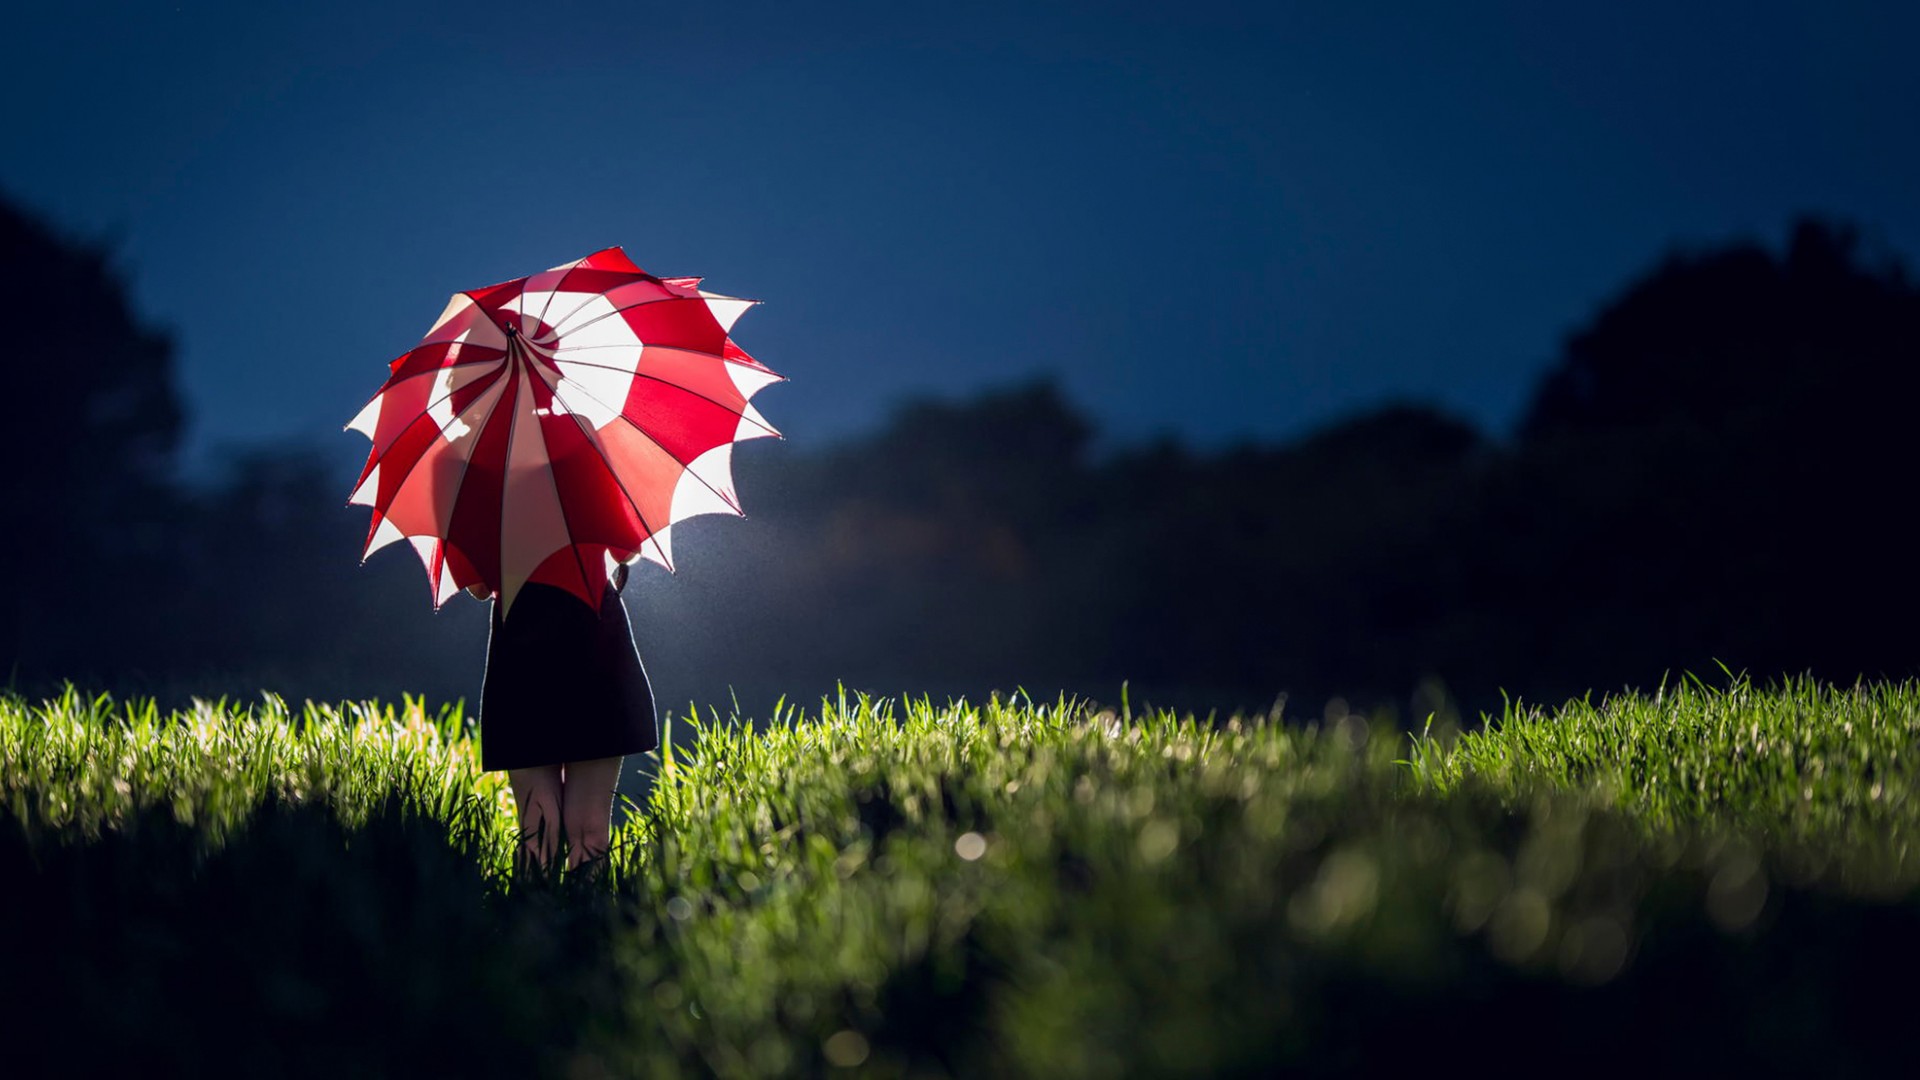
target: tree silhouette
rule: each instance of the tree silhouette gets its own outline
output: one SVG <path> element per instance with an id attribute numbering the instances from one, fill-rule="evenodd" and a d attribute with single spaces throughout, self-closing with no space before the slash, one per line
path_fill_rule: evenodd
<path id="1" fill-rule="evenodd" d="M 1798 420 L 1858 426 L 1856 420 L 1897 415 L 1905 409 L 1874 393 L 1889 390 L 1907 401 L 1920 385 L 1920 368 L 1914 365 L 1913 291 L 1899 265 L 1863 266 L 1857 230 L 1809 218 L 1796 224 L 1783 257 L 1750 242 L 1691 256 L 1673 256 L 1604 309 L 1592 325 L 1571 337 L 1564 357 L 1544 378 L 1519 430 L 1529 443 L 1577 433 L 1687 426 L 1719 432 L 1735 432 Z"/>
<path id="2" fill-rule="evenodd" d="M 69 238 L 0 199 L 0 284 L 32 320 L 4 354 L 13 407 L 0 431 L 0 449 L 8 463 L 8 497 L 0 505 L 0 556 L 12 574 L 0 623 L 0 654 L 15 688 L 33 694 L 68 680 L 90 687 L 156 693 L 176 702 L 188 694 L 253 696 L 262 690 L 319 697 L 429 691 L 441 699 L 472 692 L 484 648 L 485 615 L 477 604 L 435 616 L 414 567 L 397 557 L 363 569 L 356 563 L 366 519 L 343 509 L 347 481 L 309 448 L 260 446 L 237 453 L 220 483 L 188 487 L 172 475 L 184 417 L 173 381 L 173 348 L 168 336 L 139 320 L 103 248 Z"/>
<path id="3" fill-rule="evenodd" d="M 165 577 L 177 518 L 170 473 L 184 417 L 173 384 L 173 349 L 169 337 L 137 317 L 104 248 L 68 238 L 0 198 L 0 286 L 21 318 L 3 357 L 11 406 L 0 432 L 0 452 L 8 463 L 8 496 L 0 507 L 0 558 L 11 574 L 7 616 L 0 620 L 0 656 L 9 659 L 17 682 L 74 674 L 139 659 L 156 631 L 152 614 L 126 599 Z"/>
<path id="4" fill-rule="evenodd" d="M 1561 362 L 1547 374 L 1520 428 L 1521 444 L 1489 516 L 1515 589 L 1532 605 L 1555 604 L 1589 614 L 1515 659 L 1518 668 L 1552 673 L 1561 686 L 1583 661 L 1591 673 L 1649 682 L 1666 668 L 1709 669 L 1715 660 L 1764 672 L 1811 670 L 1839 679 L 1907 671 L 1920 659 L 1920 637 L 1911 614 L 1920 595 L 1910 539 L 1892 520 L 1910 495 L 1915 459 L 1908 418 L 1920 384 L 1920 297 L 1896 263 L 1868 264 L 1852 229 L 1808 219 L 1798 224 L 1781 255 L 1751 244 L 1665 261 L 1571 339 Z"/>
<path id="5" fill-rule="evenodd" d="M 1902 513 L 1916 463 L 1908 413 L 1920 390 L 1920 295 L 1896 263 L 1869 259 L 1850 229 L 1808 220 L 1779 253 L 1750 242 L 1663 260 L 1569 339 L 1508 444 L 1426 405 L 1389 404 L 1285 443 L 1198 453 L 1167 440 L 1096 459 L 1091 424 L 1045 380 L 958 402 L 913 402 L 877 432 L 826 449 L 742 447 L 738 472 L 754 521 L 690 521 L 677 580 L 641 573 L 627 597 L 662 703 L 724 702 L 731 686 L 749 710 L 850 686 L 885 693 L 1076 692 L 1109 700 L 1130 679 L 1137 699 L 1198 708 L 1264 707 L 1282 690 L 1307 714 L 1338 693 L 1357 705 L 1409 700 L 1419 720 L 1441 680 L 1471 709 L 1497 706 L 1502 690 L 1537 699 L 1640 684 L 1721 661 L 1761 676 L 1809 670 L 1832 679 L 1912 673 L 1920 663 L 1920 583 Z M 402 553 L 356 565 L 365 518 L 341 508 L 348 479 L 310 448 L 264 447 L 241 453 L 218 485 L 178 489 L 168 475 L 181 424 L 167 338 L 136 319 L 105 255 L 0 204 L 3 280 L 38 321 L 8 353 L 15 411 L 0 436 L 12 467 L 0 548 L 15 571 L 0 646 L 21 687 L 63 678 L 176 693 L 466 694 L 476 689 L 486 624 L 479 604 L 432 613 L 416 568 Z"/>
<path id="6" fill-rule="evenodd" d="M 437 613 L 428 601 L 430 588 L 408 549 L 358 562 L 367 527 L 365 511 L 343 507 L 347 481 L 327 457 L 301 444 L 251 446 L 228 460 L 219 484 L 190 494 L 193 514 L 183 534 L 177 579 L 187 587 L 168 605 L 178 623 L 169 638 L 175 649 L 165 690 L 184 685 L 201 695 L 216 693 L 250 697 L 264 690 L 319 699 L 423 693 L 442 701 L 476 694 L 486 646 L 487 607 L 461 596 Z"/>
<path id="7" fill-rule="evenodd" d="M 1064 686 L 1109 697 L 1125 678 L 1144 696 L 1201 707 L 1263 705 L 1286 689 L 1312 713 L 1330 695 L 1384 703 L 1441 680 L 1471 708 L 1497 708 L 1502 690 L 1540 699 L 1653 683 L 1670 671 L 1714 672 L 1716 660 L 1763 675 L 1810 670 L 1830 678 L 1907 673 L 1920 658 L 1920 580 L 1893 510 L 1907 497 L 1914 460 L 1905 414 L 1920 385 L 1920 306 L 1899 267 L 1866 259 L 1849 229 L 1804 221 L 1781 252 L 1746 243 L 1665 260 L 1603 307 L 1546 375 L 1511 444 L 1492 443 L 1467 424 L 1420 405 L 1383 406 L 1290 443 L 1197 454 L 1166 442 L 1098 461 L 1086 456 L 1087 424 L 1046 385 L 1000 390 L 970 402 L 914 405 L 877 434 L 811 456 L 795 449 L 763 476 L 772 496 L 736 538 L 756 555 L 725 582 L 684 581 L 650 601 L 666 625 L 719 621 L 727 628 L 704 639 L 664 632 L 676 671 L 715 671 L 735 686 L 777 669 L 764 694 L 817 692 L 840 678 L 879 692 Z"/>

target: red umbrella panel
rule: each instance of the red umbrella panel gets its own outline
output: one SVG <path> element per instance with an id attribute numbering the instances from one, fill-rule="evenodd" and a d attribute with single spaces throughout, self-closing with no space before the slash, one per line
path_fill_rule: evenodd
<path id="1" fill-rule="evenodd" d="M 427 570 L 436 608 L 461 588 L 484 584 L 506 609 L 528 581 L 558 586 L 596 607 L 614 567 L 646 558 L 672 570 L 671 526 L 700 513 L 742 514 L 733 484 L 730 450 L 739 441 L 778 434 L 748 401 L 762 388 L 784 379 L 739 349 L 728 334 L 735 320 L 754 302 L 702 291 L 697 278 L 660 278 L 643 272 L 616 246 L 533 276 L 456 294 L 420 344 L 391 363 L 389 379 L 348 427 L 370 437 L 373 449 L 349 502 L 374 508 L 364 556 L 402 538 L 410 542 Z"/>

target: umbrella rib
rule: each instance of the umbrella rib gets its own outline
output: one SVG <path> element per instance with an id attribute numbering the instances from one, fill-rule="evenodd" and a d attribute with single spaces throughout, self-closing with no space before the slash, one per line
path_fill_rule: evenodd
<path id="1" fill-rule="evenodd" d="M 431 406 L 421 409 L 408 417 L 398 433 L 383 446 L 374 438 L 367 463 L 363 467 L 358 483 L 364 483 L 375 467 L 386 464 L 388 458 L 414 428 L 424 420 L 433 426 L 437 435 L 444 436 L 446 428 L 430 415 Z M 413 461 L 404 467 L 404 472 L 409 475 L 431 447 L 430 443 L 415 455 Z M 450 399 L 450 394 L 438 400 L 443 401 Z M 487 393 L 484 387 L 480 394 Z"/>
<path id="2" fill-rule="evenodd" d="M 587 587 L 588 577 L 578 544 L 574 540 L 565 500 L 560 491 L 557 471 L 553 467 L 553 453 L 541 425 L 535 424 L 535 432 L 541 440 L 548 462 L 546 472 L 552 488 L 556 506 L 562 519 L 562 526 L 568 540 L 567 551 L 572 556 L 580 575 L 583 590 Z M 532 371 L 535 367 L 530 363 L 526 366 Z M 594 604 L 597 611 L 599 605 L 593 601 L 588 602 Z M 547 558 L 543 555 L 542 562 Z"/>
<path id="3" fill-rule="evenodd" d="M 463 460 L 460 474 L 455 484 L 453 497 L 450 501 L 447 519 L 442 526 L 442 532 L 446 534 L 442 542 L 451 544 L 452 522 L 458 508 L 460 497 L 464 490 L 464 484 L 471 470 L 472 456 L 470 452 Z M 486 414 L 473 428 L 477 451 L 479 438 L 501 403 L 506 397 L 504 386 L 498 397 L 487 407 Z M 465 555 L 471 567 L 472 555 Z M 504 482 L 502 488 L 502 500 L 504 505 Z M 511 431 L 509 437 L 509 453 L 511 448 Z"/>
<path id="4" fill-rule="evenodd" d="M 672 295 L 665 297 L 657 297 L 614 308 L 583 323 L 576 327 L 569 328 L 561 333 L 556 325 L 556 333 L 574 334 L 605 319 L 633 309 L 655 303 L 674 302 L 696 302 L 705 303 L 706 298 L 701 296 L 689 297 Z M 722 334 L 723 338 L 731 336 L 724 328 Z M 759 301 L 749 301 L 755 304 Z M 576 307 L 575 312 L 580 309 Z M 585 306 L 584 302 L 581 307 Z"/>
<path id="5" fill-rule="evenodd" d="M 576 413 L 569 409 L 567 414 L 573 418 L 587 442 L 601 460 L 636 517 L 647 531 L 646 540 L 652 542 L 663 563 L 671 569 L 671 562 L 657 539 L 657 533 L 626 488 L 605 449 L 601 446 L 596 433 L 588 423 Z M 557 398 L 561 395 L 557 382 L 548 382 L 549 388 Z M 544 382 L 546 378 L 543 372 L 540 376 Z M 664 447 L 660 447 L 662 453 L 666 452 Z"/>
<path id="6" fill-rule="evenodd" d="M 480 347 L 501 349 L 505 353 L 505 331 L 494 319 L 494 314 L 472 293 L 479 290 L 465 290 L 454 295 L 466 298 L 475 310 L 482 316 L 477 323 L 488 327 L 502 338 L 503 345 L 494 345 L 468 339 Z M 465 344 L 458 335 L 452 338 L 441 339 L 432 337 L 434 331 L 430 330 L 418 347 L 433 344 Z M 471 333 L 471 328 L 461 332 Z"/>
<path id="7" fill-rule="evenodd" d="M 491 357 L 457 361 L 413 373 L 416 375 L 487 363 L 499 363 L 505 360 L 505 350 L 500 350 L 490 346 L 479 346 L 476 348 L 492 350 L 499 354 Z M 429 345 L 447 344 L 440 342 L 427 343 Z"/>
<path id="8" fill-rule="evenodd" d="M 560 346 L 544 350 L 544 355 L 556 360 L 560 352 L 587 351 L 599 349 L 642 349 L 647 348 L 668 349 L 751 369 L 774 375 L 782 382 L 790 381 L 786 376 L 778 374 L 756 360 L 741 360 L 701 349 L 659 344 L 650 345 L 640 342 L 589 345 Z"/>
<path id="9" fill-rule="evenodd" d="M 444 395 L 433 399 L 408 418 L 407 423 L 403 428 L 410 427 L 422 417 L 431 412 L 432 408 L 442 403 L 449 401 L 454 394 L 470 387 L 486 377 L 481 377 L 460 387 L 450 387 Z M 410 381 L 415 378 L 437 377 L 440 372 L 460 365 L 451 365 L 447 368 L 435 369 L 417 374 L 401 381 Z M 375 458 L 383 457 L 386 451 L 392 448 L 393 442 L 398 442 L 397 437 L 385 449 L 376 448 Z M 380 394 L 385 394 L 399 384 L 391 384 L 382 390 Z M 484 388 L 481 392 L 485 392 Z"/>
<path id="10" fill-rule="evenodd" d="M 490 360 L 480 360 L 462 361 L 415 373 L 397 381 L 390 376 L 388 381 L 362 405 L 360 412 L 364 412 L 367 407 L 384 396 L 400 384 L 425 375 L 436 375 L 441 371 L 484 363 L 496 363 L 501 361 L 504 357 L 497 357 Z M 415 350 L 409 350 L 409 355 Z M 350 427 L 342 430 L 350 430 Z"/>
<path id="11" fill-rule="evenodd" d="M 551 309 L 555 297 L 560 293 L 560 289 L 585 260 L 581 258 L 568 265 L 560 277 L 554 288 L 547 290 L 548 294 L 541 311 L 536 318 L 538 322 L 545 323 L 547 314 Z M 524 285 L 521 295 L 524 299 Z"/>
<path id="12" fill-rule="evenodd" d="M 738 418 L 754 425 L 774 437 L 781 437 L 779 432 L 764 424 L 755 421 L 723 402 L 662 377 L 607 365 L 592 364 L 584 361 L 567 360 L 562 362 L 629 374 L 636 378 L 644 378 L 656 383 L 671 387 L 708 402 Z"/>
<path id="13" fill-rule="evenodd" d="M 431 445 L 415 457 L 414 461 L 406 467 L 403 474 L 394 490 L 394 494 L 382 506 L 377 500 L 373 507 L 375 513 L 384 517 L 388 515 L 393 503 L 415 478 L 415 472 Z M 446 543 L 452 541 L 449 535 L 451 528 L 452 506 L 457 506 L 458 494 L 463 486 L 465 478 L 471 466 L 471 455 L 461 459 L 462 466 L 459 479 L 455 486 L 455 496 L 450 506 L 447 522 L 435 521 L 441 535 L 433 535 L 432 538 Z M 408 423 L 409 428 L 426 416 L 424 412 Z M 493 406 L 488 406 L 488 418 L 499 403 L 497 399 Z M 485 425 L 487 418 L 483 418 L 479 426 L 475 428 L 476 432 Z M 409 538 L 426 534 L 402 533 Z M 380 459 L 376 459 L 374 464 L 383 464 L 384 454 Z M 435 581 L 436 595 L 439 582 Z"/>
<path id="14" fill-rule="evenodd" d="M 597 395 L 581 388 L 579 392 L 613 414 L 657 447 L 670 458 L 683 467 L 687 474 L 691 475 L 723 502 L 744 518 L 744 513 L 735 500 L 722 493 L 698 473 L 691 469 L 690 462 L 683 461 L 641 425 L 626 416 L 623 411 L 612 408 Z M 569 381 L 569 387 L 579 387 L 578 383 Z M 731 444 L 739 440 L 728 440 Z"/>
<path id="15" fill-rule="evenodd" d="M 556 321 L 547 324 L 558 334 L 562 333 L 559 328 L 569 319 L 578 313 L 594 299 L 605 295 L 608 289 L 600 289 L 589 292 L 581 293 L 582 299 L 570 308 Z M 648 276 L 643 273 L 630 281 L 622 284 L 632 284 L 639 281 L 649 280 Z M 546 309 L 551 310 L 552 297 L 550 296 Z M 579 265 L 586 260 L 583 259 L 576 263 L 574 269 L 578 269 Z M 541 320 L 545 321 L 546 310 L 542 312 Z M 562 290 L 551 290 L 555 296 Z M 563 285 L 567 277 L 562 277 Z"/>
<path id="16" fill-rule="evenodd" d="M 500 507 L 497 535 L 501 537 L 500 582 L 497 587 L 499 595 L 505 600 L 506 571 L 505 546 L 504 538 L 507 534 L 507 517 L 509 485 L 507 481 L 511 474 L 513 445 L 521 410 L 516 399 L 516 407 L 509 412 L 508 421 L 507 446 L 503 462 Z M 509 387 L 518 397 L 519 388 L 517 384 L 518 366 L 513 363 L 513 350 L 510 342 L 508 365 L 517 382 Z M 504 606 L 501 615 L 504 622 Z M 520 586 L 526 584 L 524 578 Z M 503 390 L 502 399 L 506 396 Z"/>
<path id="17" fill-rule="evenodd" d="M 435 427 L 437 436 L 445 437 L 446 428 L 429 415 L 429 409 L 422 409 L 407 420 L 400 433 L 382 447 L 376 443 L 362 472 L 360 482 L 363 483 L 374 467 L 385 465 L 388 457 L 401 443 L 408 432 L 425 419 Z M 422 449 L 412 462 L 405 466 L 405 471 L 410 475 L 429 448 Z M 476 397 L 485 395 L 492 387 L 485 387 Z"/>

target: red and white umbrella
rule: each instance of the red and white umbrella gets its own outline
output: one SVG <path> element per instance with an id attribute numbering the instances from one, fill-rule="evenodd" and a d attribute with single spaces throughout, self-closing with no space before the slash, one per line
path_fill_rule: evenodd
<path id="1" fill-rule="evenodd" d="M 646 557 L 672 570 L 671 526 L 704 512 L 742 514 L 733 484 L 730 450 L 736 441 L 778 434 L 748 401 L 757 391 L 784 378 L 752 359 L 729 338 L 730 327 L 753 302 L 701 291 L 698 278 L 658 278 L 639 269 L 617 246 L 529 277 L 456 294 L 420 344 L 391 363 L 389 379 L 348 427 L 368 435 L 374 446 L 349 502 L 374 508 L 364 557 L 396 540 L 409 540 L 428 572 L 436 608 L 461 588 L 484 584 L 506 609 L 528 581 L 562 587 L 596 608 L 615 566 Z"/>

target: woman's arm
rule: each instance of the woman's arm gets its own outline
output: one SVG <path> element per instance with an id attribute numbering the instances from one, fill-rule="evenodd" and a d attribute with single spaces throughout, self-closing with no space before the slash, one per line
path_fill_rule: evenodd
<path id="1" fill-rule="evenodd" d="M 475 584 L 467 587 L 466 591 L 476 599 L 484 601 L 490 599 L 492 595 L 491 591 L 485 584 Z"/>

